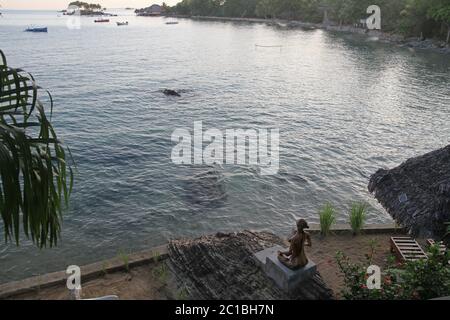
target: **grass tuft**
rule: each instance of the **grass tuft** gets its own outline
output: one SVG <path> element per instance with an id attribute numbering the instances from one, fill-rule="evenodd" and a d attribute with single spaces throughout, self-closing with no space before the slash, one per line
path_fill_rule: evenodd
<path id="1" fill-rule="evenodd" d="M 129 264 L 129 255 L 122 251 L 120 251 L 119 254 L 119 256 L 122 261 L 125 268 L 126 272 L 128 272 L 130 271 Z"/>
<path id="2" fill-rule="evenodd" d="M 189 296 L 189 294 L 188 290 L 184 287 L 182 288 L 177 292 L 176 296 L 176 300 L 187 300 Z"/>
<path id="3" fill-rule="evenodd" d="M 364 225 L 366 217 L 367 210 L 368 208 L 367 204 L 363 203 L 353 203 L 350 210 L 349 219 L 350 225 L 352 230 L 355 235 L 360 233 Z"/>
<path id="4" fill-rule="evenodd" d="M 154 270 L 154 274 L 157 278 L 162 284 L 166 284 L 167 280 L 168 280 L 169 272 L 167 265 L 163 262 L 162 261 L 160 266 L 155 268 Z"/>
<path id="5" fill-rule="evenodd" d="M 330 232 L 331 227 L 335 222 L 336 218 L 335 217 L 335 211 L 334 207 L 330 204 L 328 203 L 319 211 L 320 223 L 321 233 L 323 236 L 327 236 Z"/>

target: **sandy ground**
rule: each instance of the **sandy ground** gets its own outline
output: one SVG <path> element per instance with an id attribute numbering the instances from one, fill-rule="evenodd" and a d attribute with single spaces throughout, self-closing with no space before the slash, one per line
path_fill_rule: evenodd
<path id="1" fill-rule="evenodd" d="M 116 295 L 121 299 L 126 300 L 130 299 L 141 300 L 141 299 L 152 300 L 180 299 L 183 298 L 183 290 L 178 290 L 172 274 L 163 260 L 152 264 L 136 267 L 129 270 L 129 272 L 118 272 L 107 274 L 98 278 L 82 283 L 82 298 L 86 299 L 108 295 Z M 69 291 L 63 286 L 57 286 L 38 290 L 33 293 L 28 293 L 14 297 L 14 299 L 60 300 L 61 299 L 70 299 Z"/>
<path id="2" fill-rule="evenodd" d="M 82 298 L 90 298 L 107 295 L 117 295 L 121 299 L 182 299 L 187 298 L 186 291 L 178 287 L 175 278 L 163 260 L 156 263 L 133 268 L 128 272 L 116 272 L 82 283 Z M 389 239 L 392 234 L 360 235 L 356 237 L 348 234 L 331 235 L 325 238 L 315 233 L 312 237 L 312 247 L 307 249 L 309 258 L 315 262 L 321 275 L 326 283 L 334 292 L 335 296 L 339 299 L 343 284 L 343 280 L 336 263 L 336 252 L 339 250 L 346 254 L 352 261 L 366 262 L 365 255 L 370 252 L 370 243 L 375 240 L 375 253 L 373 262 L 381 267 L 385 266 L 390 255 L 389 246 Z M 69 299 L 69 294 L 65 286 L 61 286 L 38 290 L 32 293 L 25 294 L 14 297 L 16 299 Z"/>
<path id="3" fill-rule="evenodd" d="M 335 297 L 339 299 L 343 284 L 343 278 L 339 271 L 336 260 L 336 255 L 337 251 L 343 252 L 353 262 L 361 262 L 365 263 L 367 260 L 365 255 L 370 253 L 371 249 L 371 242 L 374 241 L 375 247 L 373 259 L 372 263 L 378 265 L 382 270 L 390 256 L 390 241 L 391 234 L 384 234 L 362 235 L 354 236 L 350 234 L 340 234 L 338 235 L 333 235 L 323 238 L 319 235 L 312 235 L 312 247 L 307 249 L 308 255 L 312 261 L 316 263 L 319 271 L 326 284 L 333 290 Z"/>

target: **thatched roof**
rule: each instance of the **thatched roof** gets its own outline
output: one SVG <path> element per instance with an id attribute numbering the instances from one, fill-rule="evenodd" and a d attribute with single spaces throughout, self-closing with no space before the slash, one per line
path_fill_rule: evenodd
<path id="1" fill-rule="evenodd" d="M 270 299 L 333 299 L 333 294 L 323 281 L 319 273 L 301 285 L 292 295 L 288 295 L 283 292 L 269 279 L 258 265 L 253 253 L 277 245 L 287 245 L 284 241 L 275 235 L 265 232 L 256 232 L 244 231 L 239 233 L 219 234 L 201 237 L 196 239 L 176 240 L 170 242 L 169 249 L 170 265 L 179 280 L 189 292 L 189 297 L 195 299 L 218 299 L 222 300 L 237 299 L 263 300 Z"/>
<path id="2" fill-rule="evenodd" d="M 381 169 L 371 176 L 368 189 L 399 224 L 407 229 L 413 234 L 417 236 L 440 238 L 444 233 L 444 222 L 450 221 L 450 146 L 408 160 L 399 166 L 390 170 Z"/>

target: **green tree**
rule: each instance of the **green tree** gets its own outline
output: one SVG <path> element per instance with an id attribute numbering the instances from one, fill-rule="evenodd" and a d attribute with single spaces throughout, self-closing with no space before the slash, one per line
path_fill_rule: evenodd
<path id="1" fill-rule="evenodd" d="M 427 13 L 429 6 L 428 0 L 407 0 L 403 9 L 400 13 L 400 20 L 397 29 L 401 32 L 408 35 L 418 35 L 423 33 L 425 23 L 428 19 L 427 17 Z"/>
<path id="2" fill-rule="evenodd" d="M 214 16 L 218 15 L 220 2 L 216 0 L 187 0 L 187 5 L 189 6 L 191 15 L 208 16 Z"/>
<path id="3" fill-rule="evenodd" d="M 259 0 L 256 5 L 255 10 L 255 14 L 257 17 L 266 18 L 271 18 L 275 17 L 277 11 L 276 10 L 275 2 L 272 0 Z"/>
<path id="4" fill-rule="evenodd" d="M 235 17 L 254 17 L 255 15 L 255 11 L 257 3 L 257 0 L 226 0 L 223 4 L 224 15 L 226 16 Z"/>
<path id="5" fill-rule="evenodd" d="M 183 0 L 174 7 L 174 13 L 188 15 L 201 15 L 239 17 L 254 17 L 292 19 L 320 23 L 323 19 L 325 9 L 330 20 L 340 25 L 351 25 L 368 16 L 366 11 L 369 6 L 375 3 L 371 0 Z M 381 8 L 381 14 L 382 30 L 398 32 L 408 35 L 439 36 L 445 35 L 446 41 L 450 42 L 450 0 L 378 0 L 376 4 Z"/>
<path id="6" fill-rule="evenodd" d="M 191 10 L 190 1 L 188 0 L 184 0 L 176 4 L 173 10 L 176 14 L 183 15 L 189 15 L 191 14 Z"/>
<path id="7" fill-rule="evenodd" d="M 449 43 L 450 39 L 450 1 L 446 0 L 430 0 L 430 7 L 428 8 L 427 15 L 429 17 L 442 24 L 441 30 L 447 29 L 446 42 Z"/>
<path id="8" fill-rule="evenodd" d="M 83 10 L 90 11 L 101 10 L 102 8 L 103 7 L 99 4 L 92 4 L 85 2 L 79 1 L 75 1 L 70 3 L 69 2 L 69 6 L 76 6 Z"/>

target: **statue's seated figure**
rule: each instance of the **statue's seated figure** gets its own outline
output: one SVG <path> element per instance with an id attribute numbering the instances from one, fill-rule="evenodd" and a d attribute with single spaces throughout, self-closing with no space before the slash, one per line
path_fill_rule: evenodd
<path id="1" fill-rule="evenodd" d="M 281 263 L 287 267 L 294 270 L 306 266 L 308 262 L 305 251 L 305 246 L 311 246 L 311 239 L 309 234 L 303 230 L 309 227 L 307 223 L 304 219 L 299 219 L 297 222 L 297 230 L 293 236 L 289 239 L 290 247 L 288 251 L 278 251 L 278 258 Z"/>

